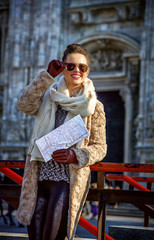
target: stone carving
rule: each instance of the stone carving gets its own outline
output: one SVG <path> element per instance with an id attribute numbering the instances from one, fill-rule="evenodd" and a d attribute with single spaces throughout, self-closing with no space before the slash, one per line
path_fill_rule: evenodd
<path id="1" fill-rule="evenodd" d="M 149 108 L 149 109 L 151 113 L 154 113 L 154 94 L 150 97 Z"/>
<path id="2" fill-rule="evenodd" d="M 152 127 L 148 127 L 146 130 L 146 136 L 148 139 L 152 139 L 153 141 L 154 135 L 154 128 Z"/>
<path id="3" fill-rule="evenodd" d="M 136 126 L 137 124 L 136 133 L 137 145 L 140 146 L 142 144 L 143 138 L 144 127 L 143 122 L 143 117 L 140 116 L 139 115 L 135 121 Z"/>
<path id="4" fill-rule="evenodd" d="M 72 10 L 70 7 L 69 11 L 71 22 L 74 24 L 82 24 L 80 23 L 87 24 L 92 24 L 98 22 L 102 22 L 106 21 L 106 18 L 105 11 L 111 11 L 114 13 L 107 19 L 111 22 L 116 20 L 114 19 L 121 20 L 125 20 L 138 19 L 142 18 L 142 9 L 144 8 L 144 4 L 142 7 L 138 5 L 139 4 L 133 5 L 117 6 L 113 8 L 113 6 L 110 8 L 106 8 L 105 6 L 99 7 L 101 6 L 96 7 L 96 5 L 87 10 L 84 1 L 82 4 L 83 6 L 80 5 L 80 9 L 79 7 L 78 11 L 74 11 L 74 7 Z"/>
<path id="5" fill-rule="evenodd" d="M 148 116 L 149 122 L 153 124 L 154 122 L 154 94 L 152 94 L 149 99 L 149 107 Z M 154 138 L 154 135 L 153 136 Z"/>
<path id="6" fill-rule="evenodd" d="M 82 22 L 85 23 L 91 23 L 92 21 L 92 14 L 88 11 L 84 11 L 82 14 Z"/>
<path id="7" fill-rule="evenodd" d="M 125 7 L 122 7 L 117 9 L 117 14 L 118 18 L 122 20 L 126 19 L 127 15 L 127 12 Z"/>
<path id="8" fill-rule="evenodd" d="M 135 6 L 133 8 L 133 5 L 130 9 L 129 7 L 129 11 L 128 18 L 130 19 L 134 18 L 138 18 L 141 17 L 141 11 L 139 11 L 139 7 Z"/>
<path id="9" fill-rule="evenodd" d="M 91 71 L 112 72 L 110 71 L 122 71 L 123 63 L 122 55 L 122 51 L 121 50 L 111 49 L 98 49 L 97 51 L 93 52 L 90 53 Z"/>
<path id="10" fill-rule="evenodd" d="M 96 40 L 96 42 L 99 46 L 101 48 L 106 48 L 110 45 L 109 44 L 111 45 L 113 43 L 109 40 L 111 39 L 100 39 Z"/>
<path id="11" fill-rule="evenodd" d="M 80 21 L 80 13 L 76 12 L 74 14 L 73 12 L 70 16 L 70 21 L 74 24 L 78 24 Z"/>
<path id="12" fill-rule="evenodd" d="M 140 122 L 139 122 L 136 132 L 136 138 L 138 142 L 138 144 L 141 144 L 142 143 L 143 135 L 143 126 L 141 125 L 144 125 Z"/>
<path id="13" fill-rule="evenodd" d="M 9 129 L 9 131 L 7 133 L 7 139 L 6 137 L 7 142 L 14 142 L 12 143 L 19 142 L 20 141 L 19 134 L 19 130 L 17 127 L 16 129 L 14 125 L 13 128 Z"/>
<path id="14" fill-rule="evenodd" d="M 134 19 L 140 18 L 141 16 L 141 8 L 140 10 L 138 6 L 124 6 L 126 7 L 117 8 L 117 15 L 119 20 Z"/>

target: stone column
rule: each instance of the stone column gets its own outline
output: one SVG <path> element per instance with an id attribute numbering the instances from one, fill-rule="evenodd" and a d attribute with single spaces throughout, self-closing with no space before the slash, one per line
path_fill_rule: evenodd
<path id="1" fill-rule="evenodd" d="M 132 134 L 131 134 L 132 116 L 132 101 L 131 92 L 129 88 L 127 87 L 125 87 L 120 90 L 120 94 L 122 97 L 125 103 L 125 112 L 124 133 L 124 163 L 128 163 L 131 162 L 131 153 L 132 149 L 131 138 Z"/>
<path id="2" fill-rule="evenodd" d="M 1 159 L 24 159 L 26 154 L 29 138 L 30 138 L 33 121 L 33 117 L 22 114 L 16 107 L 16 102 L 17 98 L 21 92 L 42 68 L 46 69 L 49 61 L 54 58 L 58 58 L 59 52 L 59 45 L 61 29 L 61 0 L 43 0 L 45 1 L 37 0 L 28 0 L 22 1 L 14 0 L 10 2 L 10 7 L 8 33 L 8 38 L 6 46 L 5 71 L 4 75 L 5 83 L 3 102 L 2 129 L 2 141 L 0 151 L 1 149 Z"/>
<path id="3" fill-rule="evenodd" d="M 23 83 L 27 82 L 27 77 L 24 73 L 28 60 L 29 31 L 30 9 L 31 6 L 30 1 L 17 1 L 13 0 L 15 1 L 10 1 L 9 10 L 8 38 L 7 39 L 5 53 L 4 83 L 3 100 L 2 128 L 1 137 L 2 140 L 1 145 L 1 151 L 2 159 L 23 159 L 24 153 L 24 148 L 28 146 L 26 144 L 24 141 L 25 136 L 23 129 L 21 129 L 19 119 L 19 114 L 16 107 L 16 103 L 17 97 L 22 89 Z"/>
<path id="4" fill-rule="evenodd" d="M 134 122 L 137 114 L 136 106 L 138 99 L 138 84 L 139 64 L 139 60 L 138 56 L 131 56 L 133 57 L 128 57 L 127 62 L 127 70 L 125 83 L 120 91 L 120 95 L 121 95 L 125 103 L 125 119 L 124 138 L 124 163 L 133 163 L 131 162 L 134 161 L 135 148 L 134 150 L 135 141 L 137 141 L 133 138 L 135 138 L 134 133 L 135 126 Z"/>
<path id="5" fill-rule="evenodd" d="M 141 41 L 141 48 L 140 57 L 141 61 L 140 68 L 140 79 L 139 100 L 139 104 L 137 122 L 137 127 L 136 134 L 137 142 L 136 146 L 137 160 L 135 160 L 139 163 L 154 163 L 154 32 L 153 28 L 154 24 L 154 1 L 150 0 L 146 1 L 145 17 L 144 28 Z"/>

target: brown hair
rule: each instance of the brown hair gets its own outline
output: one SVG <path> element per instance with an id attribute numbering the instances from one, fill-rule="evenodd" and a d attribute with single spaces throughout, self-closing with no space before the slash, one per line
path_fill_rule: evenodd
<path id="1" fill-rule="evenodd" d="M 64 51 L 62 59 L 63 62 L 65 62 L 68 55 L 74 53 L 78 53 L 82 54 L 86 57 L 88 65 L 89 65 L 89 59 L 87 50 L 84 48 L 79 44 L 77 44 L 73 43 L 73 44 L 68 45 Z"/>

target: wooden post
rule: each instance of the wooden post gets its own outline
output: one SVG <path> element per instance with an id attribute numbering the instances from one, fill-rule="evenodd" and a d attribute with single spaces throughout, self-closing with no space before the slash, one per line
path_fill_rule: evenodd
<path id="1" fill-rule="evenodd" d="M 105 187 L 105 172 L 99 172 L 98 170 L 97 177 L 97 189 L 104 189 Z"/>
<path id="2" fill-rule="evenodd" d="M 149 227 L 150 216 L 146 213 L 144 213 L 144 227 Z"/>
<path id="3" fill-rule="evenodd" d="M 98 217 L 98 232 L 97 234 L 98 238 L 96 239 L 101 240 L 105 240 L 106 224 L 106 199 L 105 201 L 106 196 L 105 196 L 104 192 L 102 192 L 100 198 L 99 202 Z"/>
<path id="4" fill-rule="evenodd" d="M 98 229 L 97 235 L 97 239 L 100 240 L 105 240 L 106 224 L 106 206 L 105 202 L 102 202 L 102 196 L 100 196 L 98 203 L 98 226 L 97 231 Z M 97 189 L 99 189 L 100 190 L 105 188 L 105 172 L 99 172 L 98 170 L 97 177 Z"/>

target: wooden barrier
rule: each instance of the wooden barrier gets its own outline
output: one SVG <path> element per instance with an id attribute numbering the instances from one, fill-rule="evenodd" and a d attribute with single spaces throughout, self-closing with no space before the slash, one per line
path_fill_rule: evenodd
<path id="1" fill-rule="evenodd" d="M 121 190 L 116 190 L 104 189 L 106 172 L 127 172 L 148 173 L 154 173 L 154 164 L 141 164 L 113 163 L 105 163 L 101 162 L 94 165 L 89 168 L 94 171 L 98 171 L 97 185 L 97 189 L 100 193 L 99 197 L 99 206 L 98 227 L 98 240 L 104 240 L 105 238 L 106 216 L 106 204 L 112 202 L 120 202 L 131 203 L 137 207 L 145 213 L 145 220 L 144 224 L 146 227 L 149 223 L 148 218 L 149 220 L 149 216 L 153 217 L 154 215 L 154 209 L 147 205 L 148 204 L 148 200 L 151 199 L 151 204 L 154 204 L 154 192 L 151 192 L 143 186 L 136 181 L 125 175 L 123 175 L 123 177 L 129 184 L 133 182 L 133 185 L 143 191 L 139 192 L 140 191 Z M 97 195 L 92 188 L 90 192 L 91 198 L 94 193 L 98 198 L 98 193 Z M 142 195 L 143 202 L 139 200 Z M 90 198 L 87 199 L 90 200 Z"/>
<path id="2" fill-rule="evenodd" d="M 97 189 L 90 189 L 88 194 L 87 199 L 91 201 L 99 201 L 99 209 L 97 235 L 97 240 L 113 239 L 105 234 L 106 218 L 106 204 L 109 202 L 123 202 L 130 203 L 138 205 L 142 204 L 145 212 L 146 210 L 148 215 L 149 213 L 146 207 L 146 204 L 154 204 L 154 192 L 146 191 L 140 191 L 120 190 L 116 190 L 104 189 L 105 180 L 105 176 L 106 172 L 135 172 L 150 173 L 154 173 L 154 164 L 139 164 L 107 163 L 101 162 L 89 167 L 93 171 L 98 171 L 97 185 Z M 6 160 L 4 161 L 0 160 L 0 171 L 5 171 L 5 174 L 9 176 L 11 172 L 6 170 L 6 168 L 24 168 L 26 162 L 22 161 L 16 161 Z M 21 185 L 21 179 L 17 177 L 13 172 L 12 174 L 13 178 Z M 140 186 L 142 190 L 144 189 L 140 184 L 136 184 L 136 186 Z M 130 181 L 128 175 L 124 178 Z M 97 231 L 93 228 L 94 233 Z M 151 216 L 153 216 L 150 211 Z M 86 223 L 84 221 L 83 225 Z M 82 222 L 82 218 L 80 222 Z M 142 198 L 142 200 L 139 199 Z"/>

